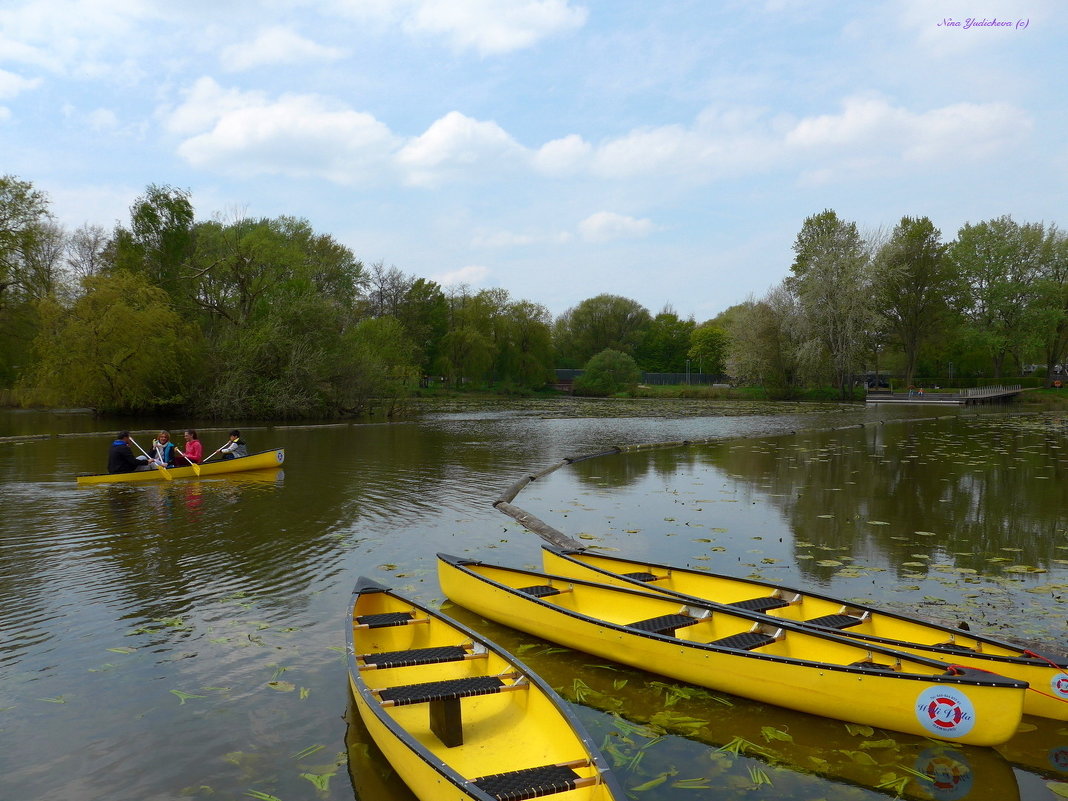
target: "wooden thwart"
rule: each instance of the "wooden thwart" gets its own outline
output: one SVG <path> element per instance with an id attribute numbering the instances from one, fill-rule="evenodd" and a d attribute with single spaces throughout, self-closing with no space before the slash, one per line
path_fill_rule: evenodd
<path id="1" fill-rule="evenodd" d="M 384 688 L 373 691 L 379 698 L 383 707 L 401 706 L 425 703 L 429 704 L 430 729 L 446 747 L 455 747 L 463 744 L 463 736 L 460 700 L 463 698 L 526 689 L 529 685 L 520 673 L 510 672 L 489 676 L 479 676 Z M 514 680 L 513 684 L 505 684 L 506 679 Z"/>

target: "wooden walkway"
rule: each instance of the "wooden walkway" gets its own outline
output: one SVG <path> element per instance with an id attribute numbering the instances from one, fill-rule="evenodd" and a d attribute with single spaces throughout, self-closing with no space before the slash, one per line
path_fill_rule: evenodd
<path id="1" fill-rule="evenodd" d="M 879 392 L 869 392 L 865 402 L 870 405 L 891 404 L 958 406 L 986 403 L 996 403 L 1005 402 L 1025 391 L 1020 385 L 1000 385 L 966 389 L 959 393 L 948 393 L 925 391 L 921 393 L 917 391 L 911 391 L 907 393 Z"/>

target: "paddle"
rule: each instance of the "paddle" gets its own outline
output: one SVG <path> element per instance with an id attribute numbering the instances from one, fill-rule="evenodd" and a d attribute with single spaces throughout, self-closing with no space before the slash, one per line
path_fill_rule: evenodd
<path id="1" fill-rule="evenodd" d="M 168 481 L 173 480 L 173 478 L 164 466 L 153 461 L 140 445 L 130 436 L 130 441 L 134 444 L 156 469 L 159 470 Z"/>
<path id="2" fill-rule="evenodd" d="M 207 457 L 202 460 L 202 463 L 209 460 L 221 451 L 225 447 L 230 444 L 229 439 L 226 443 L 214 452 Z"/>
<path id="3" fill-rule="evenodd" d="M 200 469 L 200 465 L 199 465 L 190 459 L 175 445 L 175 451 L 181 456 L 186 459 L 189 465 L 193 468 L 194 472 L 197 476 L 201 475 Z"/>

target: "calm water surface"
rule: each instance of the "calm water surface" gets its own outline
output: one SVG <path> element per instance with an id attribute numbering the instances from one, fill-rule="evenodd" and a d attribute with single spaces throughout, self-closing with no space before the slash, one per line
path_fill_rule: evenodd
<path id="1" fill-rule="evenodd" d="M 636 555 L 811 586 L 948 621 L 970 620 L 973 628 L 1064 652 L 1068 574 L 1068 520 L 1063 510 L 1067 420 L 1055 414 L 984 414 L 798 406 L 562 402 L 440 409 L 403 423 L 309 427 L 267 426 L 246 432 L 253 450 L 285 447 L 288 461 L 282 470 L 200 480 L 78 487 L 73 475 L 102 468 L 114 425 L 85 416 L 0 412 L 0 435 L 63 434 L 45 439 L 0 439 L 0 800 L 46 799 L 411 799 L 351 716 L 343 651 L 349 592 L 358 575 L 368 575 L 430 603 L 442 602 L 433 569 L 435 552 L 466 553 L 512 565 L 537 565 L 541 541 L 490 505 L 524 473 L 613 445 L 711 439 L 715 442 L 598 457 L 554 472 L 527 487 L 514 502 L 573 537 Z M 918 738 L 864 729 L 712 693 L 588 658 L 488 623 L 446 603 L 446 610 L 518 652 L 568 698 L 617 761 L 625 783 L 638 799 L 869 799 L 893 797 L 987 801 L 1050 799 L 1068 776 L 1068 727 L 1031 718 L 1019 736 L 1001 749 L 954 748 Z M 224 441 L 224 430 L 203 433 L 209 452 Z M 150 421 L 180 429 L 185 421 Z"/>

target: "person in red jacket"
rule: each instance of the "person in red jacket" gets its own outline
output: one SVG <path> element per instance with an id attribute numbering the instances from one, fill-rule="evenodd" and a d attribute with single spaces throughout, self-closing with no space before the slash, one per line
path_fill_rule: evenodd
<path id="1" fill-rule="evenodd" d="M 193 429 L 184 430 L 185 445 L 180 449 L 180 453 L 175 456 L 174 462 L 175 466 L 186 465 L 193 463 L 200 464 L 203 457 L 203 448 L 196 431 Z"/>

